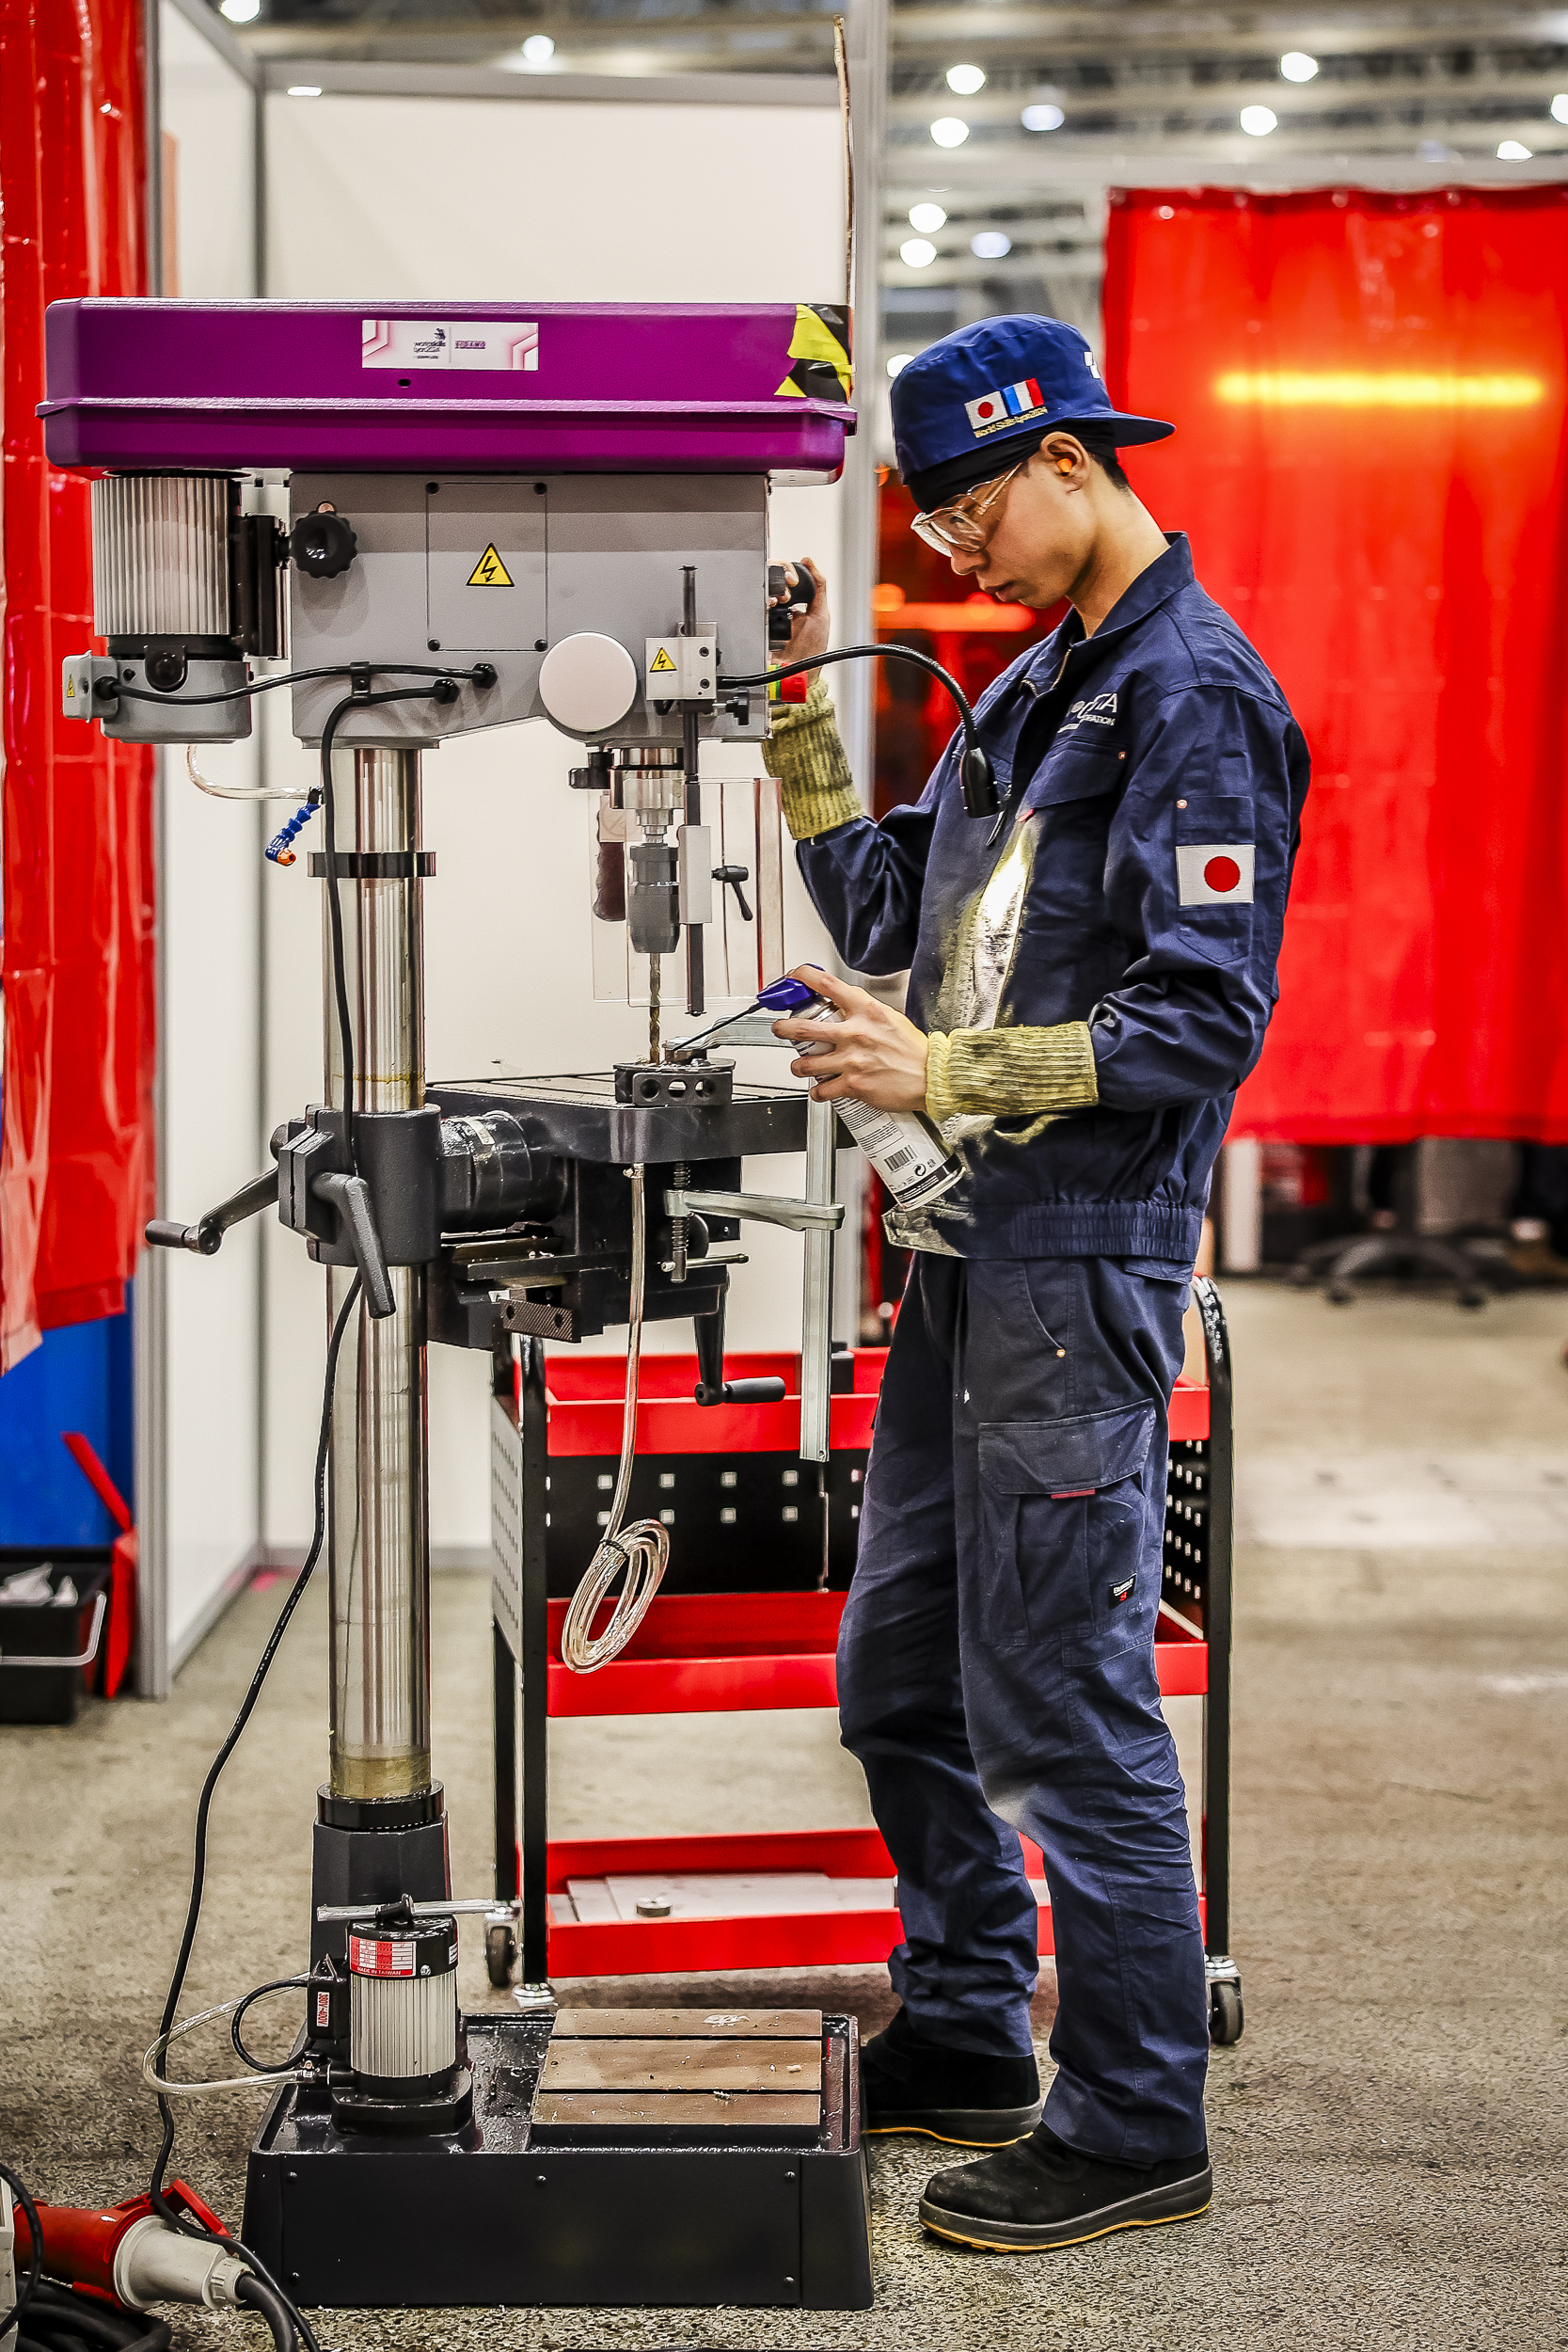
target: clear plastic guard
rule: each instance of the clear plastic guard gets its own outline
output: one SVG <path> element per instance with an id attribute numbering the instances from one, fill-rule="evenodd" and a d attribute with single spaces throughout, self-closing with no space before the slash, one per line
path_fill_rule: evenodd
<path id="1" fill-rule="evenodd" d="M 779 781 L 766 777 L 703 781 L 703 819 L 712 832 L 713 864 L 743 866 L 748 878 L 740 884 L 751 916 L 743 917 L 733 884 L 714 882 L 713 920 L 705 927 L 705 1004 L 709 1011 L 752 1002 L 762 986 L 784 971 L 784 848 Z M 591 850 L 590 889 L 594 996 L 644 1007 L 649 1001 L 648 958 L 632 952 L 624 911 L 624 875 L 617 903 L 614 850 L 641 837 L 635 817 L 612 808 L 607 794 L 601 796 Z M 684 1004 L 684 982 L 666 971 L 661 991 L 667 1005 Z M 666 961 L 684 972 L 684 951 Z"/>

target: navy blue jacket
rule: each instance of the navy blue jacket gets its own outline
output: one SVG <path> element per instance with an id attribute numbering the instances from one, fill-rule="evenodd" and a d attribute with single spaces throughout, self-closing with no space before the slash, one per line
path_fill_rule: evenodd
<path id="1" fill-rule="evenodd" d="M 797 848 L 806 886 L 847 965 L 870 976 L 911 970 L 908 1014 L 927 1032 L 966 1025 L 952 967 L 976 897 L 1009 852 L 1022 817 L 1036 832 L 995 1018 L 996 1027 L 1087 1022 L 1098 1076 L 1099 1106 L 1057 1117 L 962 1121 L 963 1183 L 921 1219 L 926 1245 L 974 1257 L 1116 1256 L 1190 1270 L 1235 1089 L 1256 1063 L 1277 993 L 1276 962 L 1309 766 L 1306 744 L 1276 683 L 1236 625 L 1196 582 L 1187 540 L 1174 536 L 1166 553 L 1137 578 L 1090 639 L 1076 612 L 997 679 L 975 710 L 1006 804 L 1001 818 L 970 818 L 963 809 L 955 735 L 919 803 L 847 824 Z M 1253 896 L 1212 897 L 1202 878 L 1245 870 L 1252 848 Z M 895 1239 L 921 1241 L 902 1219 Z"/>

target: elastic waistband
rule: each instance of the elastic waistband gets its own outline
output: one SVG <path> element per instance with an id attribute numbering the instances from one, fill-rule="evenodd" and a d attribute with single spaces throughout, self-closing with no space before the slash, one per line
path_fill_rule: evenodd
<path id="1" fill-rule="evenodd" d="M 888 1211 L 883 1222 L 887 1238 L 896 1247 L 978 1259 L 1132 1257 L 1192 1264 L 1200 1245 L 1203 1216 L 1201 1209 L 1157 1201 L 1108 1201 L 1104 1202 L 1037 1202 L 989 1217 L 982 1209 L 956 1217 L 930 1211 Z"/>

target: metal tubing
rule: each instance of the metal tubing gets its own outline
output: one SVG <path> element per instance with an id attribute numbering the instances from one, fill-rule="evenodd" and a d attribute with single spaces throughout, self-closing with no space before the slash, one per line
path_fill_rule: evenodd
<path id="1" fill-rule="evenodd" d="M 816 1226 L 805 1232 L 802 1321 L 800 1458 L 807 1461 L 826 1463 L 829 1454 L 830 1381 L 833 1232 Z M 836 1114 L 832 1104 L 807 1098 L 806 1202 L 824 1205 L 833 1201 L 835 1174 Z"/>
<path id="2" fill-rule="evenodd" d="M 341 1365 L 335 1399 L 329 1461 L 328 1533 L 332 1648 L 330 1786 L 333 1795 L 380 1798 L 418 1793 L 431 1786 L 428 1629 L 428 1498 L 423 1270 L 394 1267 L 390 1275 L 395 1312 L 383 1321 L 358 1317 L 352 1380 Z M 385 1111 L 423 1107 L 422 883 L 409 879 L 340 881 L 348 995 L 355 1030 L 356 1110 Z M 414 850 L 420 847 L 420 769 L 415 751 L 373 748 L 334 755 L 339 841 L 360 851 Z M 325 1100 L 341 1106 L 343 1075 L 324 886 Z M 328 1319 L 336 1313 L 353 1278 L 353 1268 L 328 1268 Z"/>

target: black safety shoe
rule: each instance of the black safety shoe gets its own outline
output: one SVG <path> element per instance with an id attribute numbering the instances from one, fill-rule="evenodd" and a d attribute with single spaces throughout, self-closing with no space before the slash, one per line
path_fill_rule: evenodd
<path id="1" fill-rule="evenodd" d="M 1207 2150 L 1146 2168 L 1106 2161 L 1072 2151 L 1042 2123 L 1025 2142 L 964 2168 L 937 2174 L 928 2184 L 920 2204 L 921 2222 L 939 2236 L 990 2250 L 1035 2250 L 1074 2245 L 1121 2230 L 1195 2217 L 1212 2203 L 1212 2173 Z"/>
<path id="2" fill-rule="evenodd" d="M 1031 2132 L 1041 2111 L 1038 2072 L 1034 2058 L 987 2056 L 923 2039 L 900 2009 L 888 2026 L 863 2046 L 861 2067 L 865 2133 L 919 2133 L 956 2145 L 992 2148 L 1004 2147 Z"/>

